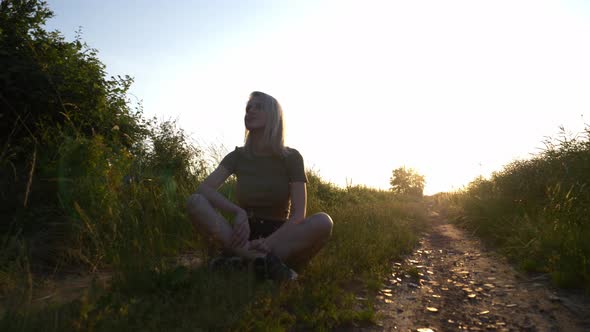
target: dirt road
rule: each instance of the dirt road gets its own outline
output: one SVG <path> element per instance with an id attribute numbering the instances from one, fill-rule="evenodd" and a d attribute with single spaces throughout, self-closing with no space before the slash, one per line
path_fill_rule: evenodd
<path id="1" fill-rule="evenodd" d="M 392 268 L 392 273 L 378 296 L 380 319 L 379 326 L 368 329 L 372 331 L 456 331 L 460 330 L 477 331 L 590 331 L 590 304 L 587 298 L 572 292 L 557 291 L 550 286 L 546 276 L 529 277 L 517 272 L 500 256 L 484 248 L 478 240 L 448 222 L 433 211 L 430 217 L 433 224 L 430 232 L 424 235 L 417 250 L 403 262 L 395 263 Z"/>

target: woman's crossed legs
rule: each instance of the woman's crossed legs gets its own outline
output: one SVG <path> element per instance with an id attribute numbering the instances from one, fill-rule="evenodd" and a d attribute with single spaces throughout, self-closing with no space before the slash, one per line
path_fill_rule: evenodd
<path id="1" fill-rule="evenodd" d="M 333 221 L 327 213 L 320 212 L 308 217 L 298 224 L 286 223 L 280 228 L 264 240 L 264 245 L 276 256 L 291 267 L 297 268 L 306 264 L 327 242 L 331 234 L 333 226 Z M 187 201 L 187 207 L 189 218 L 197 230 L 210 236 L 225 248 L 240 256 L 252 259 L 265 255 L 259 251 L 251 250 L 248 244 L 241 248 L 234 248 L 230 246 L 232 235 L 232 228 L 229 222 L 215 210 L 206 197 L 200 194 L 192 194 Z"/>

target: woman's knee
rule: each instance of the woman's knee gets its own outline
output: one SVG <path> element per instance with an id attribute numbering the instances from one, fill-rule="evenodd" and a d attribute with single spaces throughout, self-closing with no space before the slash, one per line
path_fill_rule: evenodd
<path id="1" fill-rule="evenodd" d="M 333 226 L 333 221 L 329 215 L 323 212 L 319 212 L 321 213 L 318 213 L 313 216 L 314 220 L 315 227 L 319 233 L 323 235 L 324 236 L 330 236 L 332 232 Z"/>
<path id="2" fill-rule="evenodd" d="M 202 211 L 203 206 L 208 203 L 206 198 L 203 195 L 199 194 L 193 194 L 188 197 L 186 204 L 186 208 L 189 214 L 190 215 L 194 215 L 200 211 L 201 209 Z"/>

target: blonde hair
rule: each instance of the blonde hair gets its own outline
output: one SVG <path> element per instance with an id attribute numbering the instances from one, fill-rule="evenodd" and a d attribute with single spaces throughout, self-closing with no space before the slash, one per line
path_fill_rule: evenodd
<path id="1" fill-rule="evenodd" d="M 260 106 L 262 111 L 267 113 L 267 119 L 262 139 L 266 145 L 271 147 L 273 155 L 283 157 L 286 155 L 286 149 L 284 143 L 284 123 L 282 107 L 275 98 L 265 93 L 257 91 L 255 91 L 250 94 L 249 99 L 255 98 L 259 98 L 261 102 Z M 252 150 L 252 141 L 249 134 L 250 132 L 246 127 L 245 134 L 245 147 L 246 151 L 251 152 Z"/>

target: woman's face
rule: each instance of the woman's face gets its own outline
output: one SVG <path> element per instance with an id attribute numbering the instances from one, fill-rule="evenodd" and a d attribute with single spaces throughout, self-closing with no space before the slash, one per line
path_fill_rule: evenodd
<path id="1" fill-rule="evenodd" d="M 245 128 L 251 131 L 258 129 L 263 129 L 266 125 L 267 118 L 267 114 L 262 108 L 262 100 L 258 97 L 252 97 L 248 102 L 246 106 L 245 123 Z"/>

